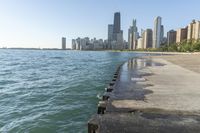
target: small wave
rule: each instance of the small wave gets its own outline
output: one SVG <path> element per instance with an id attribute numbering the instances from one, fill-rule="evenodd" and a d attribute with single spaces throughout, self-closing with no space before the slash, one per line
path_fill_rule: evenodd
<path id="1" fill-rule="evenodd" d="M 111 79 L 117 65 L 136 55 L 136 54 L 117 53 L 97 52 L 73 52 L 65 53 L 58 51 L 17 51 L 7 50 L 8 53 L 4 53 L 5 55 L 0 62 L 0 105 L 1 111 L 0 120 L 4 122 L 0 124 L 0 132 L 11 132 L 13 131 L 18 132 L 41 131 L 38 129 L 50 129 L 56 132 L 68 131 L 69 132 L 86 132 L 85 122 L 89 119 L 90 115 L 96 112 L 96 104 L 99 98 L 101 100 L 104 93 L 103 89 L 107 83 Z M 2 52 L 0 52 L 0 57 L 3 57 Z M 12 59 L 8 56 L 12 54 Z M 48 125 L 52 123 L 52 127 Z"/>
<path id="2" fill-rule="evenodd" d="M 11 80 L 2 80 L 4 81 L 0 81 L 0 85 L 1 85 L 14 84 L 18 82 Z"/>
<path id="3" fill-rule="evenodd" d="M 102 95 L 101 94 L 97 94 L 96 98 L 97 97 L 100 101 L 102 99 Z"/>
<path id="4" fill-rule="evenodd" d="M 64 57 L 50 57 L 53 59 L 67 59 Z"/>

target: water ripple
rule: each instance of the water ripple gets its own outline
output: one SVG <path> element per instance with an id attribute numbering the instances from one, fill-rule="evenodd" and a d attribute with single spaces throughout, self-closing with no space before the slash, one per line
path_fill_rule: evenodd
<path id="1" fill-rule="evenodd" d="M 102 93 L 106 85 L 110 80 L 117 66 L 128 59 L 134 56 L 139 56 L 139 54 L 129 53 L 99 52 L 94 52 L 86 51 L 81 52 L 73 51 L 53 51 L 31 50 L 0 50 L 0 132 L 4 132 L 19 133 L 23 132 L 28 133 L 52 133 L 56 132 L 79 133 L 86 132 L 87 128 L 86 123 L 92 114 L 96 113 L 96 107 L 98 100 L 97 95 Z"/>

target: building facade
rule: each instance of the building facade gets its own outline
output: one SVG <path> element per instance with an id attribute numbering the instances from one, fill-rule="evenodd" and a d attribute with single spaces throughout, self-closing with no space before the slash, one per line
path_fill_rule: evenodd
<path id="1" fill-rule="evenodd" d="M 138 45 L 137 43 L 137 49 L 144 49 L 143 40 L 142 36 L 140 39 L 139 37 L 137 41 Z"/>
<path id="2" fill-rule="evenodd" d="M 91 39 L 88 37 L 84 37 L 86 38 L 82 38 L 72 39 L 72 49 L 75 50 L 104 50 L 106 49 L 107 41 L 108 40 L 98 39 L 99 40 L 95 39 L 97 38 Z"/>
<path id="3" fill-rule="evenodd" d="M 121 19 L 120 12 L 116 12 L 115 14 L 114 12 L 114 17 L 113 32 L 113 36 L 111 44 L 111 49 L 118 50 L 122 50 L 124 48 L 123 43 L 124 42 L 123 39 L 123 31 L 121 29 Z"/>
<path id="4" fill-rule="evenodd" d="M 76 40 L 76 50 L 80 50 L 80 40 L 82 39 L 78 38 Z"/>
<path id="5" fill-rule="evenodd" d="M 164 27 L 165 26 L 161 25 L 161 31 L 160 40 L 160 44 L 164 44 Z"/>
<path id="6" fill-rule="evenodd" d="M 188 26 L 187 40 L 190 40 L 194 39 L 194 31 L 193 33 L 195 25 L 195 20 L 193 20 Z"/>
<path id="7" fill-rule="evenodd" d="M 62 50 L 66 50 L 66 38 L 64 37 L 62 37 Z"/>
<path id="8" fill-rule="evenodd" d="M 187 35 L 187 39 L 188 41 L 192 40 L 196 40 L 200 38 L 200 21 L 197 21 L 193 20 L 188 26 L 187 31 L 188 29 Z"/>
<path id="9" fill-rule="evenodd" d="M 179 43 L 184 40 L 187 40 L 187 27 L 185 28 L 181 28 L 177 30 L 176 39 L 176 43 Z"/>
<path id="10" fill-rule="evenodd" d="M 113 39 L 113 32 L 114 28 L 113 24 L 109 24 L 108 27 L 108 37 L 107 41 L 108 39 L 108 44 L 107 48 L 110 49 L 111 49 L 111 43 Z"/>
<path id="11" fill-rule="evenodd" d="M 129 49 L 132 50 L 137 48 L 137 40 L 139 37 L 138 29 L 136 25 L 136 19 L 133 19 L 133 21 L 132 25 L 129 29 L 128 31 L 128 35 Z"/>
<path id="12" fill-rule="evenodd" d="M 144 41 L 143 39 L 144 44 L 142 45 L 144 45 L 144 49 L 151 48 L 152 48 L 152 43 L 153 43 L 152 39 L 153 37 L 153 33 L 152 29 L 146 29 L 144 32 L 144 38 L 143 36 Z"/>
<path id="13" fill-rule="evenodd" d="M 120 18 L 121 20 L 120 14 L 121 13 L 117 12 L 115 13 L 114 14 L 114 18 L 113 31 L 113 40 L 115 40 L 116 42 L 117 38 L 117 34 L 121 32 L 121 29 L 120 20 L 121 22 Z"/>
<path id="14" fill-rule="evenodd" d="M 196 41 L 198 39 L 200 39 L 200 21 L 196 21 L 195 36 Z"/>
<path id="15" fill-rule="evenodd" d="M 159 17 L 156 17 L 155 21 L 154 19 L 154 24 L 153 39 L 153 48 L 159 48 L 162 40 L 162 30 L 161 32 L 162 28 L 161 30 L 162 25 L 161 27 L 162 19 L 162 18 L 158 16 Z"/>
<path id="16" fill-rule="evenodd" d="M 167 31 L 167 43 L 168 45 L 176 43 L 176 31 L 172 30 L 171 29 L 168 33 Z"/>
<path id="17" fill-rule="evenodd" d="M 116 34 L 121 32 L 121 21 L 120 12 L 116 12 L 114 15 L 114 20 L 113 33 Z M 115 41 L 117 39 L 115 34 L 113 38 Z"/>
<path id="18" fill-rule="evenodd" d="M 72 39 L 72 50 L 76 50 L 76 40 L 74 39 Z"/>

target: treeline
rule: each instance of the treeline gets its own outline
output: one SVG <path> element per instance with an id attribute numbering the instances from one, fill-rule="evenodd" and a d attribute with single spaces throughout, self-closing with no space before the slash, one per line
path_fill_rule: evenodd
<path id="1" fill-rule="evenodd" d="M 159 51 L 174 52 L 200 52 L 200 39 L 198 40 L 185 40 L 179 43 L 167 45 L 163 45 L 162 47 L 158 49 Z"/>
<path id="2" fill-rule="evenodd" d="M 137 51 L 146 51 L 161 52 L 200 52 L 200 39 L 198 40 L 185 40 L 179 43 L 169 44 L 171 45 L 166 44 L 162 44 L 160 48 L 154 48 L 140 49 L 134 50 Z"/>

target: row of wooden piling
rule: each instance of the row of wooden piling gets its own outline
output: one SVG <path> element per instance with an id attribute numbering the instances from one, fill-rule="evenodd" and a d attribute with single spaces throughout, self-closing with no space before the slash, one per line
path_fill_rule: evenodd
<path id="1" fill-rule="evenodd" d="M 116 71 L 113 76 L 112 80 L 105 89 L 105 93 L 103 94 L 101 102 L 100 100 L 98 104 L 97 114 L 99 115 L 103 115 L 106 111 L 107 104 L 109 99 L 110 99 L 110 93 L 112 93 L 115 87 L 117 81 L 119 80 L 121 67 L 124 64 L 122 64 L 118 66 Z M 88 133 L 99 133 L 97 132 L 98 128 L 98 125 L 94 119 L 92 121 L 91 119 L 88 123 Z"/>

